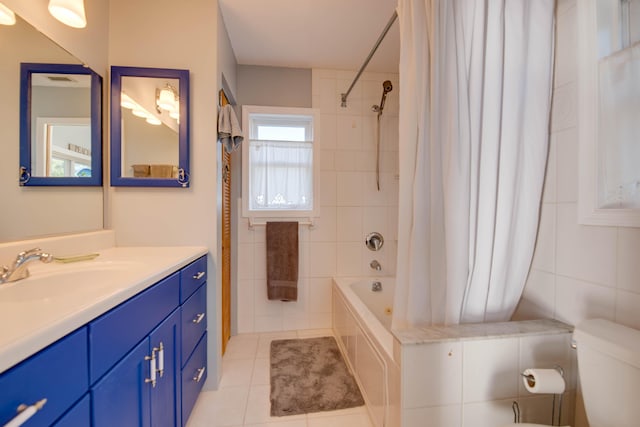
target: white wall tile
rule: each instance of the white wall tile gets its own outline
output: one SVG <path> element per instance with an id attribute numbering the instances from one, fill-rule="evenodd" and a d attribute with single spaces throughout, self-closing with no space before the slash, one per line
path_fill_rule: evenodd
<path id="1" fill-rule="evenodd" d="M 640 293 L 640 229 L 636 228 L 621 227 L 617 231 L 618 240 L 617 243 L 617 260 L 618 282 L 618 288 L 633 292 Z M 640 315 L 637 320 L 640 322 Z"/>
<path id="2" fill-rule="evenodd" d="M 315 226 L 310 232 L 310 242 L 335 242 L 337 225 L 336 207 L 332 206 L 322 206 L 320 209 L 320 217 L 315 219 Z"/>
<path id="3" fill-rule="evenodd" d="M 544 203 L 541 210 L 538 235 L 535 248 L 532 264 L 533 268 L 549 272 L 555 272 L 556 266 L 556 205 L 552 204 Z"/>
<path id="4" fill-rule="evenodd" d="M 320 193 L 320 206 L 336 206 L 337 187 L 337 183 L 336 176 L 335 172 L 321 172 Z"/>
<path id="5" fill-rule="evenodd" d="M 256 333 L 265 332 L 283 331 L 283 319 L 282 315 L 273 315 L 269 316 L 257 315 L 255 318 L 255 325 L 254 329 Z"/>
<path id="6" fill-rule="evenodd" d="M 254 278 L 257 279 L 266 280 L 267 276 L 266 253 L 266 242 L 260 242 L 254 244 Z"/>
<path id="7" fill-rule="evenodd" d="M 552 108 L 551 126 L 552 132 L 555 132 L 572 127 L 577 126 L 577 83 L 573 82 L 562 86 L 555 89 Z"/>
<path id="8" fill-rule="evenodd" d="M 640 330 L 640 316 L 638 315 L 640 304 L 640 294 L 623 291 L 618 291 L 616 294 L 616 311 L 615 322 Z"/>
<path id="9" fill-rule="evenodd" d="M 319 81 L 318 86 L 320 103 L 319 107 L 322 114 L 337 114 L 337 102 L 338 98 L 336 96 L 336 83 L 335 79 L 321 78 Z"/>
<path id="10" fill-rule="evenodd" d="M 554 83 L 557 87 L 576 80 L 577 72 L 577 13 L 575 5 L 562 8 L 562 13 L 560 13 L 561 5 L 558 6 L 557 31 L 555 61 L 556 59 Z"/>
<path id="11" fill-rule="evenodd" d="M 556 203 L 556 190 L 557 186 L 556 182 L 557 170 L 556 164 L 557 150 L 557 134 L 551 134 L 549 141 L 549 153 L 548 151 L 546 170 L 543 191 L 543 203 Z"/>
<path id="12" fill-rule="evenodd" d="M 250 333 L 254 332 L 254 318 L 255 314 L 254 305 L 254 295 L 255 293 L 253 280 L 239 280 L 237 288 L 237 297 L 238 303 L 236 308 L 236 312 L 238 325 L 238 333 Z"/>
<path id="13" fill-rule="evenodd" d="M 577 224 L 577 208 L 575 204 L 559 204 L 557 210 L 557 261 L 556 270 L 558 274 L 608 286 L 614 286 L 616 273 L 616 229 L 611 227 L 582 226 Z"/>
<path id="14" fill-rule="evenodd" d="M 519 340 L 515 338 L 506 339 L 467 341 L 463 343 L 463 403 L 502 399 L 517 396 L 518 392 L 518 384 L 520 380 L 518 355 L 519 351 Z"/>
<path id="15" fill-rule="evenodd" d="M 440 406 L 425 408 L 412 408 L 403 410 L 403 427 L 422 427 L 426 426 L 433 427 L 460 427 L 462 422 L 462 409 L 461 405 L 450 405 L 448 406 Z"/>
<path id="16" fill-rule="evenodd" d="M 577 202 L 578 198 L 578 178 L 579 174 L 578 161 L 578 133 L 577 128 L 573 127 L 558 132 L 554 134 L 556 138 L 556 144 L 557 164 L 561 166 L 557 168 L 557 198 L 558 202 Z"/>
<path id="17" fill-rule="evenodd" d="M 461 403 L 462 393 L 462 344 L 457 342 L 441 343 L 417 346 L 407 346 L 402 355 L 402 393 L 405 397 L 402 409 L 457 404 Z"/>
<path id="18" fill-rule="evenodd" d="M 335 274 L 336 268 L 336 243 L 332 242 L 329 243 L 325 242 L 310 242 L 309 263 L 309 277 L 331 277 Z"/>
<path id="19" fill-rule="evenodd" d="M 329 278 L 316 278 L 312 279 L 309 279 L 309 313 L 324 313 L 331 312 L 332 308 L 332 280 Z"/>
<path id="20" fill-rule="evenodd" d="M 339 151 L 350 150 L 355 151 L 362 150 L 362 120 L 360 116 L 337 116 L 337 130 L 336 149 Z"/>
<path id="21" fill-rule="evenodd" d="M 602 318 L 614 320 L 615 300 L 615 289 L 568 278 L 561 276 L 557 276 L 556 281 L 556 301 L 557 301 L 555 318 L 572 325 L 576 325 L 582 320 L 590 318 Z"/>
<path id="22" fill-rule="evenodd" d="M 331 172 L 335 171 L 335 150 L 329 149 L 322 149 L 321 152 L 320 166 L 321 170 L 321 184 L 326 179 L 322 178 L 328 174 L 325 172 Z"/>
<path id="23" fill-rule="evenodd" d="M 264 280 L 254 280 L 254 311 L 257 316 L 263 316 L 267 315 L 274 316 L 281 315 L 282 311 L 282 302 L 268 299 L 266 279 Z"/>
<path id="24" fill-rule="evenodd" d="M 465 404 L 463 408 L 463 418 L 462 427 L 493 427 L 505 425 L 513 422 L 512 400 L 501 400 L 499 401 L 494 401 L 474 403 Z"/>
<path id="25" fill-rule="evenodd" d="M 362 264 L 362 254 L 361 243 L 349 242 L 339 242 L 337 245 L 337 260 L 336 275 L 340 277 L 358 276 L 362 274 L 361 266 Z"/>
<path id="26" fill-rule="evenodd" d="M 337 206 L 363 206 L 363 174 L 358 172 L 337 172 L 336 176 L 337 178 Z"/>
<path id="27" fill-rule="evenodd" d="M 337 146 L 337 116 L 333 114 L 321 114 L 320 135 L 320 139 L 321 149 L 324 151 L 331 150 L 335 150 Z"/>
<path id="28" fill-rule="evenodd" d="M 238 280 L 254 279 L 254 245 L 247 243 L 242 243 L 238 245 L 238 272 L 237 276 Z"/>
<path id="29" fill-rule="evenodd" d="M 363 240 L 363 223 L 362 225 L 363 209 L 360 207 L 337 207 L 337 242 L 359 242 Z"/>
<path id="30" fill-rule="evenodd" d="M 556 275 L 535 269 L 532 269 L 529 274 L 522 297 L 519 303 L 516 313 L 513 317 L 513 320 L 526 320 L 548 318 L 553 318 L 555 311 L 555 283 Z"/>

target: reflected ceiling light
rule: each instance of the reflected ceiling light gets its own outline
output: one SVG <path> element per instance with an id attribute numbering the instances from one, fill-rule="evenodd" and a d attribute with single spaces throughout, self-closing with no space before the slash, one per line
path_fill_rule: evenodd
<path id="1" fill-rule="evenodd" d="M 52 16 L 64 24 L 74 28 L 85 28 L 87 23 L 86 20 L 84 4 L 84 0 L 50 0 L 49 2 L 48 9 Z"/>
<path id="2" fill-rule="evenodd" d="M 121 107 L 132 110 L 138 106 L 129 96 L 123 93 L 121 95 Z"/>
<path id="3" fill-rule="evenodd" d="M 145 118 L 151 117 L 150 116 L 150 114 L 145 110 L 140 107 L 137 106 L 132 109 L 132 114 L 138 117 Z"/>
<path id="4" fill-rule="evenodd" d="M 8 7 L 1 3 L 0 4 L 0 24 L 5 25 L 14 25 L 16 22 L 16 20 L 14 12 L 8 8 Z"/>
<path id="5" fill-rule="evenodd" d="M 152 125 L 160 125 L 162 124 L 161 120 L 157 118 L 154 116 L 150 116 L 146 118 L 146 122 Z"/>
<path id="6" fill-rule="evenodd" d="M 178 99 L 176 90 L 170 85 L 168 83 L 165 87 L 160 90 L 156 89 L 156 102 L 157 106 L 161 109 L 169 112 L 178 110 Z"/>

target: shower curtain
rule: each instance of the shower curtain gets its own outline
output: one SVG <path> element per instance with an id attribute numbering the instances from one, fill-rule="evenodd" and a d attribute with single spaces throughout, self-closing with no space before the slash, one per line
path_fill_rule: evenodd
<path id="1" fill-rule="evenodd" d="M 519 301 L 531 263 L 536 237 L 548 146 L 553 66 L 554 20 L 554 0 L 399 0 L 398 11 L 401 36 L 400 72 L 400 179 L 397 284 L 395 293 L 393 327 L 398 328 L 434 324 L 503 321 L 509 320 Z"/>

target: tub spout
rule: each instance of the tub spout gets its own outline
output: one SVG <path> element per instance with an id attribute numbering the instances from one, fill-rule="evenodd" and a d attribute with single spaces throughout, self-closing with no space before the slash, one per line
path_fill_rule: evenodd
<path id="1" fill-rule="evenodd" d="M 373 260 L 372 262 L 371 260 L 370 267 L 373 269 L 377 271 L 381 271 L 382 270 L 382 266 L 381 265 L 377 260 Z"/>

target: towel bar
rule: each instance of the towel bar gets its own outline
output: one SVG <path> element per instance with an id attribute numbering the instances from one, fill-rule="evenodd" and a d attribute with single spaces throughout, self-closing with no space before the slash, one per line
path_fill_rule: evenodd
<path id="1" fill-rule="evenodd" d="M 249 229 L 252 230 L 257 226 L 266 226 L 266 220 L 262 221 L 254 219 L 256 218 L 249 217 Z M 299 225 L 308 225 L 312 230 L 315 226 L 314 218 L 310 218 L 303 220 L 297 220 Z M 291 219 L 279 218 L 271 218 L 270 221 L 296 221 L 295 217 Z"/>

